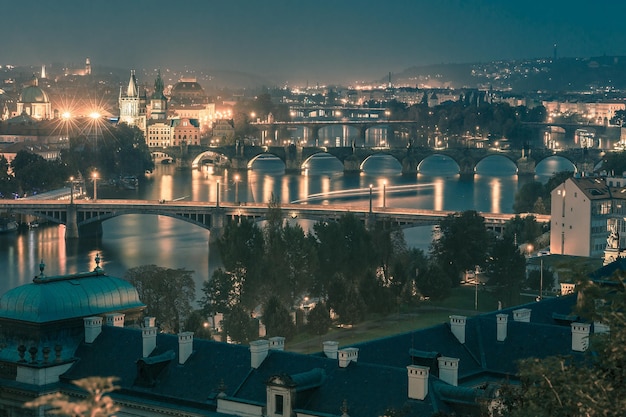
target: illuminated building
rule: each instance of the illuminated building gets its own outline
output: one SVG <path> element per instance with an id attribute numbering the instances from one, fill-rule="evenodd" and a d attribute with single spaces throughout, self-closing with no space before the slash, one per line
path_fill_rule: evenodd
<path id="1" fill-rule="evenodd" d="M 52 114 L 50 100 L 47 93 L 39 86 L 37 77 L 33 76 L 33 78 L 29 84 L 23 89 L 18 99 L 16 116 L 24 114 L 39 120 L 50 119 Z"/>
<path id="2" fill-rule="evenodd" d="M 82 68 L 69 68 L 69 67 L 64 69 L 64 75 L 67 76 L 73 75 L 76 76 L 83 76 L 90 75 L 91 73 L 91 67 L 90 58 L 86 58 L 85 62 L 85 66 Z"/>
<path id="3" fill-rule="evenodd" d="M 146 94 L 140 92 L 135 75 L 135 71 L 131 70 L 129 82 L 125 92 L 121 87 L 119 95 L 120 123 L 126 123 L 132 126 L 136 126 L 140 129 L 145 132 L 146 128 Z"/>
<path id="4" fill-rule="evenodd" d="M 607 236 L 612 240 L 609 232 L 614 231 L 616 236 L 609 246 L 615 246 L 618 251 L 626 247 L 626 177 L 582 177 L 578 175 L 568 179 L 554 189 L 551 193 L 551 208 L 550 251 L 554 254 L 577 256 L 594 257 L 598 258 L 604 256 L 607 248 Z"/>
<path id="5" fill-rule="evenodd" d="M 186 118 L 174 119 L 172 121 L 172 146 L 189 145 L 200 145 L 200 125 L 197 119 L 192 119 L 184 117 Z"/>
<path id="6" fill-rule="evenodd" d="M 195 78 L 183 78 L 171 88 L 169 107 L 170 113 L 173 118 L 186 118 L 199 120 L 200 126 L 200 130 L 205 133 L 210 127 L 210 123 L 215 117 L 215 104 L 209 102 L 209 99 L 201 85 L 197 82 Z"/>

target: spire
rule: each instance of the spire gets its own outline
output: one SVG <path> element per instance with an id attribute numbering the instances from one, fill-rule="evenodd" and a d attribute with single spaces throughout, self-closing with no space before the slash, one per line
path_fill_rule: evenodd
<path id="1" fill-rule="evenodd" d="M 165 99 L 163 92 L 164 92 L 164 85 L 163 81 L 161 77 L 160 69 L 159 68 L 157 75 L 157 77 L 154 84 L 154 92 L 152 98 L 154 99 L 158 99 L 160 100 Z"/>
<path id="2" fill-rule="evenodd" d="M 127 90 L 127 97 L 135 97 L 139 95 L 138 92 L 137 82 L 135 76 L 135 70 L 131 70 L 131 73 L 129 82 Z"/>

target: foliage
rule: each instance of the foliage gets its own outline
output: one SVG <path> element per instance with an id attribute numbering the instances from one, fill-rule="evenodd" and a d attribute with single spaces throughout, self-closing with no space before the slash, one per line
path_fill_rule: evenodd
<path id="1" fill-rule="evenodd" d="M 503 233 L 503 237 L 510 240 L 518 245 L 525 243 L 532 243 L 543 234 L 542 225 L 538 223 L 535 216 L 529 215 L 523 217 L 516 215 L 515 217 L 506 222 Z"/>
<path id="2" fill-rule="evenodd" d="M 356 324 L 364 318 L 366 310 L 366 306 L 358 287 L 351 279 L 347 279 L 339 273 L 334 276 L 329 288 L 328 295 L 328 304 L 339 316 L 341 322 L 345 324 Z"/>
<path id="3" fill-rule="evenodd" d="M 192 278 L 193 271 L 182 269 L 173 269 L 165 268 L 154 265 L 145 265 L 129 269 L 124 276 L 137 290 L 140 298 L 146 305 L 146 314 L 154 316 L 162 331 L 170 333 L 178 333 L 183 324 L 192 311 L 191 303 L 195 300 L 195 284 Z"/>
<path id="4" fill-rule="evenodd" d="M 557 416 L 622 416 L 626 407 L 626 386 L 623 382 L 626 378 L 626 352 L 623 348 L 626 343 L 626 317 L 624 310 L 626 303 L 624 277 L 623 273 L 615 278 L 614 284 L 604 288 L 586 284 L 581 286 L 583 302 L 579 304 L 578 313 L 596 322 L 601 322 L 609 326 L 611 333 L 595 333 L 590 336 L 589 347 L 582 358 L 573 355 L 540 359 L 532 358 L 520 362 L 520 370 L 521 388 L 505 390 L 501 403 L 500 415 L 505 416 L 518 417 L 531 415 L 540 417 Z"/>
<path id="5" fill-rule="evenodd" d="M 426 269 L 418 273 L 416 277 L 416 283 L 418 292 L 424 297 L 427 297 L 434 300 L 441 300 L 447 297 L 450 293 L 452 287 L 457 285 L 452 282 L 452 277 L 447 273 L 443 269 L 439 263 L 431 261 L 428 264 Z"/>
<path id="6" fill-rule="evenodd" d="M 18 191 L 19 194 L 36 192 L 49 190 L 62 187 L 69 177 L 69 170 L 60 160 L 48 161 L 39 155 L 21 149 L 16 155 L 11 164 L 15 181 L 14 191 Z"/>
<path id="7" fill-rule="evenodd" d="M 602 166 L 602 170 L 606 170 L 607 172 L 615 174 L 621 176 L 626 170 L 626 151 L 622 151 L 620 152 L 610 152 L 605 155 Z"/>
<path id="8" fill-rule="evenodd" d="M 70 148 L 61 152 L 61 160 L 69 169 L 75 175 L 82 173 L 86 175 L 93 170 L 97 170 L 103 178 L 109 177 L 113 178 L 123 175 L 143 175 L 146 170 L 154 170 L 154 164 L 142 132 L 136 127 L 122 123 L 115 126 L 107 126 L 99 131 L 96 135 L 88 137 L 84 136 L 70 137 Z"/>
<path id="9" fill-rule="evenodd" d="M 212 316 L 218 313 L 226 313 L 235 306 L 241 303 L 242 295 L 244 290 L 245 272 L 240 268 L 229 271 L 219 268 L 213 272 L 211 280 L 203 282 L 202 292 L 204 294 L 200 301 L 201 308 L 204 314 Z"/>
<path id="10" fill-rule="evenodd" d="M 118 381 L 116 377 L 89 377 L 73 381 L 73 383 L 87 392 L 86 398 L 74 401 L 70 400 L 68 396 L 59 392 L 42 396 L 32 401 L 25 403 L 24 406 L 28 408 L 36 408 L 43 407 L 47 409 L 47 413 L 57 415 L 75 417 L 108 417 L 113 415 L 119 411 L 120 407 L 115 404 L 108 394 L 120 388 L 114 384 Z"/>
<path id="11" fill-rule="evenodd" d="M 323 296 L 327 295 L 333 277 L 336 273 L 341 275 L 356 285 L 365 274 L 367 270 L 371 268 L 377 263 L 373 255 L 375 251 L 371 236 L 363 224 L 354 214 L 348 213 L 335 222 L 319 222 L 314 225 L 314 232 L 318 242 L 317 248 L 319 263 L 319 268 L 314 287 L 315 294 Z"/>
<path id="12" fill-rule="evenodd" d="M 211 339 L 212 334 L 207 322 L 206 317 L 202 311 L 203 310 L 194 310 L 187 318 L 184 325 L 184 330 L 193 332 L 195 337 L 203 339 Z"/>
<path id="13" fill-rule="evenodd" d="M 329 312 L 328 308 L 326 304 L 322 302 L 318 302 L 315 306 L 309 313 L 307 317 L 308 322 L 307 327 L 310 332 L 315 335 L 323 335 L 327 333 L 332 322 L 330 318 Z"/>
<path id="14" fill-rule="evenodd" d="M 574 173 L 570 171 L 563 171 L 554 174 L 544 185 L 536 181 L 532 181 L 525 184 L 516 192 L 513 208 L 516 213 L 526 213 L 549 214 L 551 207 L 551 194 L 552 190 L 569 178 L 573 176 Z"/>
<path id="15" fill-rule="evenodd" d="M 512 306 L 519 303 L 519 296 L 520 290 L 525 279 L 526 264 L 526 260 L 524 256 L 518 249 L 512 238 L 507 236 L 493 239 L 490 249 L 490 255 L 487 262 L 485 273 L 489 279 L 488 285 L 495 289 L 495 293 L 498 298 L 503 301 L 504 306 Z"/>
<path id="16" fill-rule="evenodd" d="M 544 187 L 539 181 L 532 181 L 523 185 L 515 195 L 515 200 L 513 206 L 514 211 L 517 213 L 533 213 L 535 208 L 535 202 L 544 196 Z M 546 214 L 544 213 L 536 213 L 539 214 Z"/>
<path id="17" fill-rule="evenodd" d="M 281 336 L 289 339 L 295 332 L 295 325 L 288 310 L 281 302 L 277 296 L 271 296 L 265 304 L 263 311 L 263 323 L 265 324 L 267 336 Z"/>
<path id="18" fill-rule="evenodd" d="M 242 344 L 246 344 L 253 340 L 257 339 L 259 335 L 259 330 L 258 321 L 252 318 L 248 312 L 240 305 L 235 305 L 229 312 L 225 314 L 224 319 L 222 323 L 222 327 L 225 335 L 231 338 L 231 340 Z"/>
<path id="19" fill-rule="evenodd" d="M 466 211 L 449 215 L 439 222 L 438 229 L 439 235 L 431 245 L 431 255 L 444 273 L 449 277 L 453 285 L 458 285 L 459 279 L 462 273 L 467 270 L 474 270 L 478 267 L 484 267 L 486 262 L 488 249 L 491 238 L 485 226 L 484 218 L 475 211 Z"/>

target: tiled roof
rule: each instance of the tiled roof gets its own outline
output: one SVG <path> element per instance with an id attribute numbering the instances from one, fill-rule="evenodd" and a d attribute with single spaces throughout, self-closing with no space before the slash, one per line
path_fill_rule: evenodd
<path id="1" fill-rule="evenodd" d="M 341 368 L 339 361 L 320 354 L 306 355 L 272 349 L 257 368 L 252 368 L 249 347 L 197 339 L 193 341 L 193 352 L 184 364 L 178 364 L 178 339 L 176 335 L 157 334 L 157 347 L 147 360 L 142 360 L 142 333 L 136 329 L 105 326 L 92 344 L 81 343 L 74 356 L 79 360 L 62 378 L 64 382 L 93 375 L 117 375 L 122 389 L 117 395 L 174 408 L 183 406 L 215 413 L 220 389 L 228 400 L 265 407 L 267 392 L 266 383 L 278 375 L 296 387 L 294 411 L 315 415 L 341 415 L 344 402 L 350 416 L 377 417 L 391 409 L 407 411 L 408 415 L 429 416 L 438 411 L 466 412 L 468 407 L 476 409 L 476 397 L 487 396 L 494 385 L 487 384 L 515 376 L 517 360 L 529 357 L 542 357 L 555 354 L 571 353 L 571 331 L 567 321 L 557 320 L 570 314 L 577 298 L 573 295 L 521 306 L 531 311 L 530 323 L 513 321 L 513 308 L 467 318 L 465 326 L 465 343 L 459 343 L 447 323 L 425 329 L 358 344 L 358 359 Z M 421 361 L 430 365 L 429 393 L 424 400 L 409 400 L 407 366 Z M 438 379 L 437 356 L 459 358 L 458 388 Z M 503 342 L 497 342 L 496 314 L 508 314 L 507 337 Z M 138 366 L 153 366 L 154 377 L 147 385 L 138 377 Z"/>

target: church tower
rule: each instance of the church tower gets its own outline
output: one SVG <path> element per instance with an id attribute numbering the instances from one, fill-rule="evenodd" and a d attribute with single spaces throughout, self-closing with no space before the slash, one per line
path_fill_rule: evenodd
<path id="1" fill-rule="evenodd" d="M 151 97 L 150 102 L 150 119 L 155 120 L 167 120 L 167 99 L 164 95 L 164 85 L 159 69 L 154 85 L 154 91 Z"/>
<path id="2" fill-rule="evenodd" d="M 128 85 L 125 92 L 120 86 L 119 103 L 120 115 L 119 122 L 138 127 L 143 131 L 145 131 L 146 125 L 146 95 L 140 93 L 135 75 L 135 71 L 131 69 L 131 73 Z"/>

